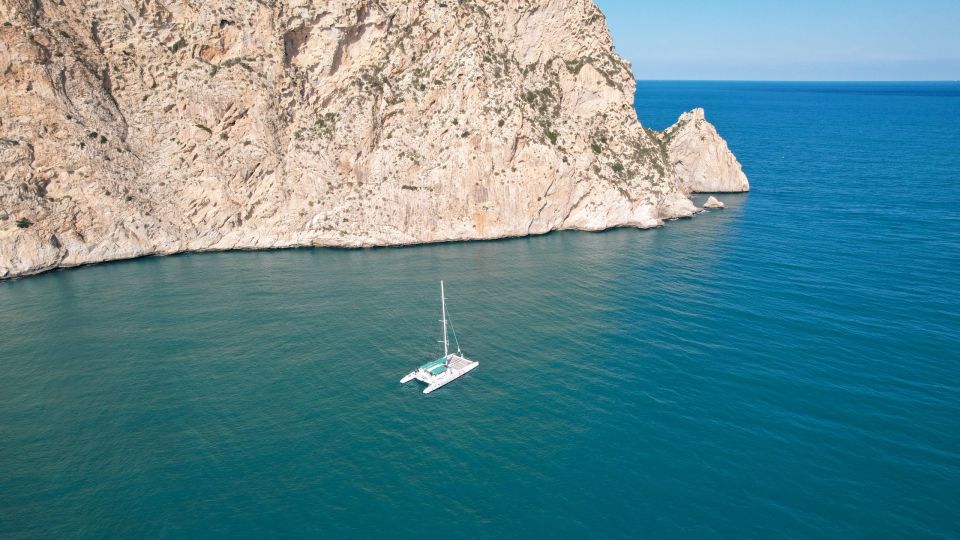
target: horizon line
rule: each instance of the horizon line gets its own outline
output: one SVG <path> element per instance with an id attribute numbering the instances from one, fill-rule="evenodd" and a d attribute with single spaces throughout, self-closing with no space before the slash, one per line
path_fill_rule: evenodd
<path id="1" fill-rule="evenodd" d="M 709 79 L 687 78 L 673 78 L 669 79 L 659 78 L 641 78 L 635 77 L 635 82 L 771 82 L 794 83 L 821 83 L 825 82 L 834 83 L 960 83 L 960 79 L 891 79 L 887 80 L 883 79 Z"/>

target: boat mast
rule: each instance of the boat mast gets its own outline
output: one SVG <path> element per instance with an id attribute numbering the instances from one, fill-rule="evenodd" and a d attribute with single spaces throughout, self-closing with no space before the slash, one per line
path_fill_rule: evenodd
<path id="1" fill-rule="evenodd" d="M 441 279 L 441 292 L 442 314 L 443 339 L 444 349 L 444 357 L 446 358 L 449 354 L 448 348 L 447 325 L 447 320 L 445 308 L 445 299 L 443 282 Z"/>

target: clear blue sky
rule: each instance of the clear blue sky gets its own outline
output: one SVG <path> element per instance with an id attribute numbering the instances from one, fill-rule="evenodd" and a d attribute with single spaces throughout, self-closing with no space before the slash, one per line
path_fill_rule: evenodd
<path id="1" fill-rule="evenodd" d="M 638 79 L 771 80 L 960 80 L 960 0 L 806 0 L 794 1 L 726 0 L 651 1 L 635 0 L 595 0 L 606 15 L 618 52 L 632 62 Z"/>

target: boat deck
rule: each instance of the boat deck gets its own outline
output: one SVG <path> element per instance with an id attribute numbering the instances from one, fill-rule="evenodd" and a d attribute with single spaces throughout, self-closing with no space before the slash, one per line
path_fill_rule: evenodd
<path id="1" fill-rule="evenodd" d="M 422 393 L 429 393 L 451 382 L 477 367 L 479 363 L 455 354 L 450 354 L 445 357 L 426 363 L 403 378 L 400 383 L 406 383 L 412 380 L 418 380 L 428 385 Z"/>
<path id="2" fill-rule="evenodd" d="M 474 361 L 452 354 L 449 357 L 448 368 L 456 370 L 461 370 L 469 368 L 478 363 Z"/>

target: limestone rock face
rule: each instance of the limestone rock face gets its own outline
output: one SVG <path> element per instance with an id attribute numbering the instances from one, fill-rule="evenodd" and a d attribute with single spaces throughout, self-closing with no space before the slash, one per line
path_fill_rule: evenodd
<path id="1" fill-rule="evenodd" d="M 720 201 L 713 196 L 710 196 L 704 204 L 703 208 L 710 209 L 720 209 L 725 207 L 724 203 Z"/>
<path id="2" fill-rule="evenodd" d="M 745 189 L 746 181 L 722 140 L 701 115 L 669 136 L 643 128 L 633 109 L 634 83 L 629 65 L 616 55 L 601 12 L 590 0 L 274 0 L 266 2 L 119 0 L 0 0 L 0 279 L 97 261 L 188 251 L 304 246 L 376 246 L 516 236 L 566 229 L 598 230 L 615 226 L 652 227 L 697 211 L 686 194 L 709 180 Z"/>
<path id="3" fill-rule="evenodd" d="M 699 108 L 683 114 L 677 123 L 660 134 L 660 138 L 665 142 L 674 169 L 685 186 L 693 192 L 742 192 L 749 191 L 749 182 L 736 158 L 730 151 L 726 143 L 719 135 L 713 125 L 706 121 L 703 109 Z"/>

